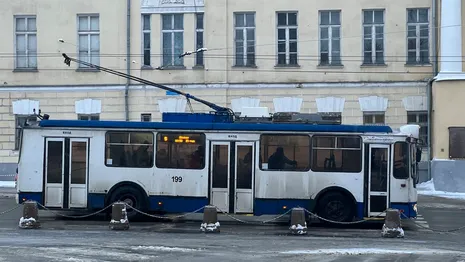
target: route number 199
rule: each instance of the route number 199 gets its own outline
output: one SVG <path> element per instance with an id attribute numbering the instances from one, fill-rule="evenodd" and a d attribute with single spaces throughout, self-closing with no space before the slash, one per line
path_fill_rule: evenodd
<path id="1" fill-rule="evenodd" d="M 178 183 L 182 182 L 182 177 L 180 176 L 172 176 L 172 181 L 176 183 Z"/>

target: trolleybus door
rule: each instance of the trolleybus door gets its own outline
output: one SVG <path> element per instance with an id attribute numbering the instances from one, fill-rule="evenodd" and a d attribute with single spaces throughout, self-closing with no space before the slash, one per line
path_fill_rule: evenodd
<path id="1" fill-rule="evenodd" d="M 390 169 L 391 165 L 390 160 L 390 149 L 389 145 L 374 144 L 370 144 L 369 148 L 369 152 L 368 176 L 369 180 L 368 187 L 368 216 L 377 216 L 386 210 L 389 205 L 389 199 Z"/>
<path id="2" fill-rule="evenodd" d="M 70 138 L 69 159 L 69 207 L 77 208 L 81 207 L 82 208 L 87 206 L 87 193 L 88 165 L 88 139 Z"/>
<path id="3" fill-rule="evenodd" d="M 63 184 L 65 156 L 65 147 L 64 138 L 46 138 L 45 145 L 45 155 L 44 178 L 45 185 L 44 186 L 44 200 L 45 206 L 50 207 L 63 207 Z"/>
<path id="4" fill-rule="evenodd" d="M 254 196 L 253 192 L 254 170 L 254 142 L 211 142 L 210 178 L 211 184 L 210 203 L 216 206 L 225 212 L 232 213 L 253 213 L 253 200 Z"/>
<path id="5" fill-rule="evenodd" d="M 45 169 L 44 177 L 45 183 L 44 188 L 45 196 L 45 206 L 49 207 L 66 208 L 85 208 L 87 204 L 88 154 L 88 139 L 72 138 L 46 138 L 46 146 Z"/>
<path id="6" fill-rule="evenodd" d="M 253 213 L 253 203 L 254 196 L 253 192 L 254 184 L 254 158 L 253 142 L 235 142 L 235 185 L 234 191 L 235 195 L 235 213 Z"/>
<path id="7" fill-rule="evenodd" d="M 210 157 L 211 155 L 210 168 L 211 175 L 210 181 L 211 185 L 210 202 L 213 205 L 217 206 L 220 210 L 225 212 L 229 212 L 229 202 L 230 172 L 230 142 L 212 142 L 211 144 Z"/>

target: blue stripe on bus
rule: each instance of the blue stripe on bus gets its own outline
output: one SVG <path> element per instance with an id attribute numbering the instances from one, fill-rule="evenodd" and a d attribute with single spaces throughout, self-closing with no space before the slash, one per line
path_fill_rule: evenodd
<path id="1" fill-rule="evenodd" d="M 99 194 L 89 193 L 88 196 L 88 207 L 91 209 L 103 209 L 105 206 L 105 200 L 106 194 Z"/>
<path id="2" fill-rule="evenodd" d="M 391 203 L 391 208 L 397 209 L 399 210 L 403 210 L 403 216 L 401 216 L 402 219 L 411 218 L 415 218 L 417 217 L 417 213 L 414 209 L 413 207 L 418 203 L 414 202 L 411 202 L 413 203 Z"/>
<path id="3" fill-rule="evenodd" d="M 149 199 L 150 205 L 149 209 L 152 211 L 161 211 L 169 213 L 185 213 L 183 212 L 189 213 L 201 208 L 209 204 L 208 198 L 202 197 L 194 197 L 172 196 L 150 196 Z M 203 213 L 203 209 L 197 212 Z"/>
<path id="4" fill-rule="evenodd" d="M 43 205 L 42 196 L 43 195 L 42 192 L 20 192 L 18 196 L 19 201 L 19 205 L 20 204 L 29 200 L 38 202 L 39 203 Z"/>
<path id="5" fill-rule="evenodd" d="M 388 126 L 375 126 L 353 125 L 323 125 L 301 124 L 283 124 L 261 123 L 193 123 L 157 122 L 114 121 L 98 121 L 94 120 L 90 121 L 74 120 L 43 120 L 38 123 L 40 127 L 75 128 L 96 128 L 119 129 L 169 129 L 192 130 L 214 130 L 259 131 L 292 131 L 315 132 L 336 132 L 359 133 L 392 133 L 392 129 Z"/>
<path id="6" fill-rule="evenodd" d="M 169 213 L 185 213 L 194 211 L 209 204 L 209 199 L 202 197 L 190 197 L 168 196 L 150 196 L 150 205 L 149 209 L 152 211 L 161 211 Z M 282 214 L 295 207 L 301 207 L 311 211 L 312 200 L 298 199 L 254 199 L 254 216 L 267 215 L 277 215 Z M 405 211 L 401 219 L 413 218 L 417 218 L 417 212 L 415 212 L 414 207 L 418 202 L 412 202 L 410 203 L 392 203 L 389 207 Z M 101 209 L 105 207 L 105 194 L 92 194 L 91 192 L 88 196 L 88 207 L 91 209 Z M 44 204 L 42 200 L 43 192 L 21 192 L 19 195 L 19 202 L 20 204 L 28 200 L 33 200 L 43 205 Z M 357 202 L 356 219 L 362 219 L 364 216 L 364 202 Z M 204 212 L 202 210 L 198 212 Z"/>
<path id="7" fill-rule="evenodd" d="M 298 207 L 304 208 L 310 210 L 311 200 L 305 199 L 260 199 L 256 198 L 254 202 L 254 216 L 267 215 L 273 215 L 282 214 L 293 208 Z"/>

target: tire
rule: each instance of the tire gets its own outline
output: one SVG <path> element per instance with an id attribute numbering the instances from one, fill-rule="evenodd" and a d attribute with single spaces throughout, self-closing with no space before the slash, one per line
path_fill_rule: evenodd
<path id="1" fill-rule="evenodd" d="M 146 212 L 148 205 L 147 197 L 139 190 L 133 186 L 121 186 L 112 193 L 108 205 L 117 201 L 121 201 L 126 203 L 131 206 L 132 206 L 141 211 Z M 128 206 L 127 209 L 128 221 L 142 219 L 143 215 Z M 111 213 L 111 207 L 110 210 Z"/>
<path id="2" fill-rule="evenodd" d="M 329 192 L 324 195 L 318 202 L 317 211 L 317 215 L 328 220 L 338 222 L 349 222 L 353 220 L 355 207 L 354 204 L 349 197 L 341 193 L 337 192 Z M 332 223 L 322 219 L 318 219 L 324 223 Z"/>

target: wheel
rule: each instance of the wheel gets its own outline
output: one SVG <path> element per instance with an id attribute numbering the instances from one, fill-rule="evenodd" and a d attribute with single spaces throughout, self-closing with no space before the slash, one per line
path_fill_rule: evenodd
<path id="1" fill-rule="evenodd" d="M 317 210 L 317 214 L 321 217 L 327 219 L 331 221 L 342 222 L 349 222 L 353 220 L 354 214 L 354 210 L 355 208 L 353 203 L 350 198 L 338 192 L 331 192 L 326 194 L 319 200 Z M 321 222 L 326 223 L 330 223 L 330 222 L 320 219 Z"/>
<path id="2" fill-rule="evenodd" d="M 117 201 L 121 201 L 141 211 L 146 212 L 148 204 L 147 199 L 141 191 L 134 187 L 130 186 L 123 186 L 116 189 L 111 195 L 108 205 Z M 143 215 L 131 208 L 127 206 L 127 214 L 129 221 L 133 220 L 137 220 L 143 217 Z"/>

